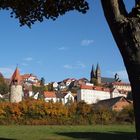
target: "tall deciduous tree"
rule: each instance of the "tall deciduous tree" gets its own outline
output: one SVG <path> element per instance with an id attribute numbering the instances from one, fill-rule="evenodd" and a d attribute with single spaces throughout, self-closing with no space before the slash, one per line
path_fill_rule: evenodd
<path id="1" fill-rule="evenodd" d="M 128 73 L 129 78 L 132 88 L 132 93 L 134 104 L 134 108 L 136 125 L 137 139 L 140 140 L 140 113 L 139 109 L 140 105 L 140 10 L 140 0 L 135 0 L 135 6 L 130 13 L 128 13 L 123 2 L 123 0 L 101 0 L 105 16 L 111 31 L 118 47 L 120 51 L 123 58 L 124 63 Z"/>
<path id="2" fill-rule="evenodd" d="M 105 16 L 111 31 L 118 47 L 122 55 L 124 63 L 126 67 L 131 85 L 132 87 L 133 98 L 134 104 L 134 109 L 136 125 L 137 139 L 140 140 L 140 110 L 139 112 L 140 104 L 140 0 L 135 0 L 135 6 L 130 13 L 128 13 L 125 7 L 123 0 L 101 0 L 101 1 Z M 6 9 L 11 10 L 11 16 L 14 16 L 19 19 L 21 25 L 28 25 L 29 27 L 37 21 L 43 22 L 44 18 L 51 19 L 55 20 L 58 16 L 65 14 L 67 11 L 74 10 L 84 13 L 89 9 L 88 4 L 86 0 L 1 0 L 0 3 L 0 10 L 2 9 Z"/>

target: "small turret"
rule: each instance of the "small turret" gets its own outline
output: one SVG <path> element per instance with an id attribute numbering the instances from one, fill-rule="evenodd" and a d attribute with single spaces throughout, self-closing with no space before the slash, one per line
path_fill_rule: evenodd
<path id="1" fill-rule="evenodd" d="M 18 102 L 22 101 L 22 94 L 23 94 L 21 82 L 21 78 L 20 73 L 18 68 L 16 68 L 16 69 L 12 76 L 11 81 L 11 85 L 10 83 L 11 87 L 10 98 L 10 102 L 14 102 L 18 103 Z"/>

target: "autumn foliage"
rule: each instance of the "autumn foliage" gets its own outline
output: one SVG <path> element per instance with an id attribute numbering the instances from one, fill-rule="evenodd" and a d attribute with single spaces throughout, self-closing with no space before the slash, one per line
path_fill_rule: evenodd
<path id="1" fill-rule="evenodd" d="M 61 103 L 53 103 L 51 102 L 47 103 L 41 100 L 36 100 L 30 99 L 17 103 L 1 102 L 0 105 L 0 124 L 4 124 L 6 125 L 10 124 L 39 125 L 65 125 L 94 124 L 108 124 L 113 122 L 114 120 L 113 112 L 103 108 L 99 110 L 95 110 L 93 106 L 94 105 L 87 105 L 86 103 L 82 102 L 77 103 L 73 103 L 69 105 L 64 105 Z M 128 111 L 128 116 L 126 117 L 130 116 L 131 121 L 133 117 L 133 113 L 130 109 L 126 108 L 124 112 L 125 117 L 126 116 Z M 123 114 L 121 111 L 121 115 L 123 116 Z"/>

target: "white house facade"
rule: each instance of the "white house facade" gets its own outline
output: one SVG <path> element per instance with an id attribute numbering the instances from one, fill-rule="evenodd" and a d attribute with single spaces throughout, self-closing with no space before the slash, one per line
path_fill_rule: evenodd
<path id="1" fill-rule="evenodd" d="M 56 93 L 57 101 L 59 102 L 63 102 L 61 103 L 65 104 L 69 102 L 74 102 L 74 97 L 70 91 L 69 92 L 63 93 Z"/>
<path id="2" fill-rule="evenodd" d="M 94 88 L 92 87 L 94 86 L 90 86 L 84 85 L 82 86 L 81 87 L 77 92 L 77 101 L 80 102 L 78 101 L 83 101 L 87 103 L 87 104 L 91 104 L 96 103 L 100 100 L 108 99 L 110 98 L 110 94 L 109 90 L 105 89 L 107 90 L 104 89 L 104 90 L 100 88 L 100 91 L 98 87 L 98 90 Z"/>
<path id="3" fill-rule="evenodd" d="M 115 88 L 109 93 L 111 94 L 111 98 L 122 97 L 122 96 L 126 98 L 127 96 L 127 94 L 124 94 L 118 91 L 119 90 Z"/>
<path id="4" fill-rule="evenodd" d="M 65 104 L 69 102 L 70 100 L 70 102 L 74 102 L 74 97 L 71 92 L 68 92 L 63 98 L 63 104 Z"/>
<path id="5" fill-rule="evenodd" d="M 132 92 L 131 91 L 131 85 L 128 83 L 119 82 L 115 82 L 113 83 L 112 84 L 113 88 L 115 88 L 119 90 L 120 91 Z"/>
<path id="6" fill-rule="evenodd" d="M 57 102 L 57 100 L 55 92 L 53 92 L 45 91 L 44 94 L 44 100 L 47 102 L 55 102 L 53 103 Z"/>
<path id="7" fill-rule="evenodd" d="M 117 97 L 122 96 L 124 95 L 120 93 L 119 92 L 117 89 L 110 90 L 112 89 L 102 87 L 94 86 L 92 86 L 82 85 L 80 89 L 77 92 L 77 101 L 80 102 L 78 101 L 83 101 L 87 103 L 88 104 L 94 104 L 101 100 L 103 100 Z M 125 95 L 124 96 L 125 98 Z"/>

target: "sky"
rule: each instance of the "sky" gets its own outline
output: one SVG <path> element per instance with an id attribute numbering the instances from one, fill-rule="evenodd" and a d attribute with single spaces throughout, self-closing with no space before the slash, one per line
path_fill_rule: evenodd
<path id="1" fill-rule="evenodd" d="M 59 17 L 56 21 L 48 20 L 44 20 L 44 22 L 34 24 L 31 29 L 26 26 L 20 27 L 19 24 L 18 19 L 10 18 L 10 15 L 8 11 L 0 11 L 0 63 L 0 71 L 5 77 L 10 78 L 15 69 L 17 65 L 20 70 L 21 74 L 30 73 L 35 74 L 39 78 L 44 77 L 47 82 L 61 81 L 67 78 L 75 78 L 79 79 L 84 77 L 88 79 L 90 78 L 90 72 L 93 63 L 96 68 L 97 62 L 100 66 L 101 72 L 102 77 L 112 77 L 113 79 L 115 73 L 119 74 L 121 80 L 128 81 L 127 74 L 120 54 L 112 36 L 103 14 L 102 8 L 99 0 L 88 0 L 90 9 L 86 14 L 82 14 L 74 11 L 67 13 L 63 16 Z M 125 0 L 128 10 L 133 7 L 133 0 Z"/>

